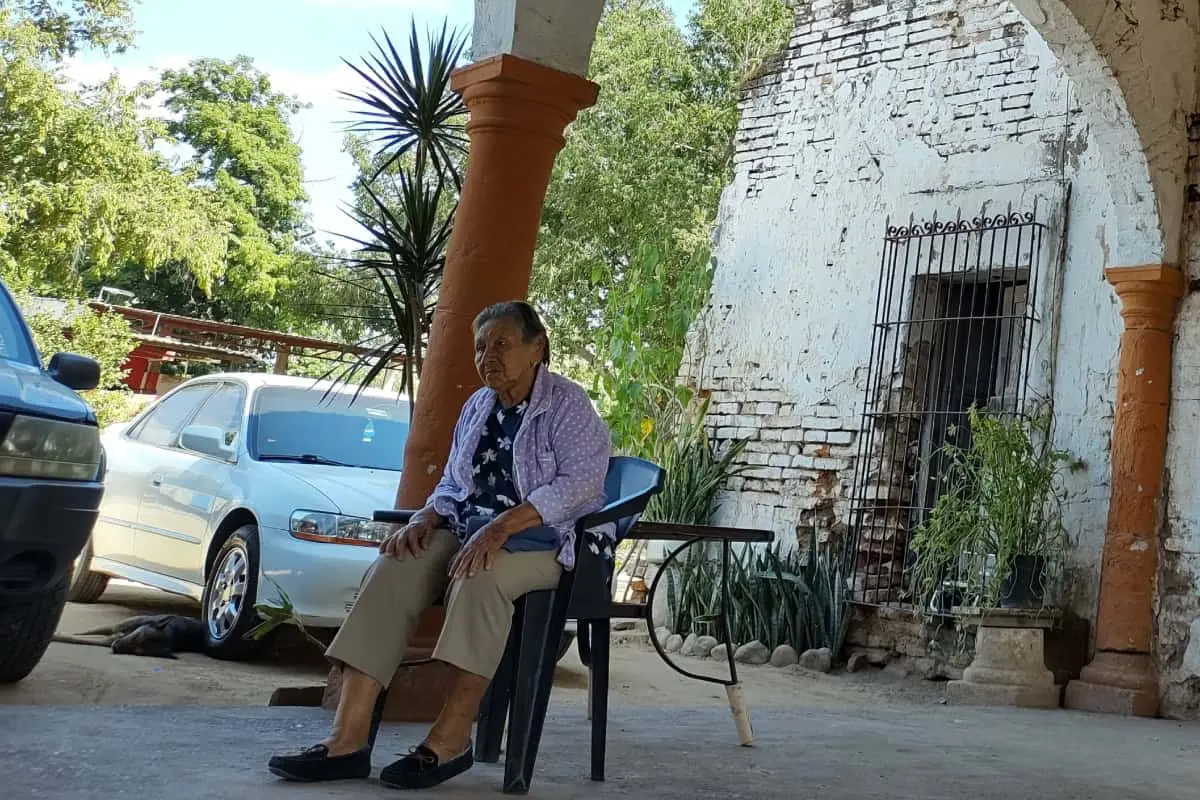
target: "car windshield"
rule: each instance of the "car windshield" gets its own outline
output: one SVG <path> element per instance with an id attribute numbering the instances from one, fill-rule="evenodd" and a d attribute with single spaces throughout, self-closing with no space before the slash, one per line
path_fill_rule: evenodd
<path id="1" fill-rule="evenodd" d="M 251 424 L 254 457 L 260 460 L 332 465 L 399 471 L 402 466 L 404 449 L 409 430 L 408 404 L 396 399 L 361 395 L 355 400 L 353 393 L 339 392 L 326 396 L 321 388 L 265 387 L 258 392 Z"/>
<path id="2" fill-rule="evenodd" d="M 39 361 L 32 348 L 18 309 L 7 291 L 0 291 L 0 359 L 17 362 L 32 366 L 39 366 Z"/>

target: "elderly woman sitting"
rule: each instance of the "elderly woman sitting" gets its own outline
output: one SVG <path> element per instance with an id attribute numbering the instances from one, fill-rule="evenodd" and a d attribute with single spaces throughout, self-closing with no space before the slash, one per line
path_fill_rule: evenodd
<path id="1" fill-rule="evenodd" d="M 380 773 L 382 783 L 397 788 L 427 788 L 438 784 L 472 767 L 471 725 L 490 680 L 504 653 L 516 599 L 528 592 L 556 587 L 563 569 L 574 568 L 575 521 L 603 507 L 605 477 L 611 448 L 609 432 L 580 386 L 550 371 L 549 336 L 534 310 L 526 303 L 510 302 L 487 308 L 474 322 L 476 366 L 484 385 L 462 408 L 444 475 L 424 508 L 380 545 L 381 554 L 369 570 L 356 603 L 326 654 L 343 671 L 342 692 L 329 737 L 299 754 L 271 758 L 269 769 L 280 778 L 306 782 L 369 777 L 377 701 L 401 662 L 420 613 L 445 596 L 445 624 L 432 657 L 456 668 L 454 684 L 441 713 L 422 743 Z M 597 531 L 588 546 L 609 552 L 610 532 Z"/>

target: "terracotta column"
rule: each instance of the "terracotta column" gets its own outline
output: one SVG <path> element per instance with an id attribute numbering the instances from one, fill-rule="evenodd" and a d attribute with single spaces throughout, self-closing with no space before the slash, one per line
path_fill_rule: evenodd
<path id="1" fill-rule="evenodd" d="M 465 400 L 480 384 L 473 362 L 473 316 L 492 303 L 526 297 L 542 208 L 554 161 L 564 142 L 564 131 L 580 110 L 595 103 L 599 87 L 587 80 L 510 55 L 499 55 L 459 70 L 453 78 L 453 88 L 461 93 L 470 111 L 470 148 L 466 177 L 448 249 L 447 261 L 425 360 L 396 506 L 409 509 L 423 505 L 442 474 L 458 414 Z"/>
<path id="2" fill-rule="evenodd" d="M 1114 429 L 1111 445 L 1112 470 L 1110 504 L 1101 569 L 1094 658 L 1077 680 L 1067 685 L 1066 707 L 1082 710 L 1156 717 L 1159 703 L 1157 675 L 1153 657 L 1154 608 L 1159 544 L 1158 540 L 1170 403 L 1172 336 L 1177 305 L 1186 288 L 1186 279 L 1179 270 L 1166 266 L 1110 268 L 1105 272 L 1120 299 L 1124 327 L 1120 347 Z"/>

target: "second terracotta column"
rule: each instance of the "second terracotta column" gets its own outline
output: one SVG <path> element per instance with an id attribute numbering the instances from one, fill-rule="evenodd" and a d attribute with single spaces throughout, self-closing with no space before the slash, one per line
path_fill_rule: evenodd
<path id="1" fill-rule="evenodd" d="M 1158 536 L 1167 440 L 1172 366 L 1172 337 L 1177 306 L 1187 284 L 1181 271 L 1165 266 L 1112 268 L 1105 272 L 1120 299 L 1124 329 L 1121 339 L 1117 383 L 1117 400 L 1111 450 L 1112 475 L 1109 513 L 1102 558 L 1094 659 L 1082 670 L 1081 679 L 1067 685 L 1066 706 L 1082 710 L 1149 716 L 1157 715 L 1159 701 L 1157 676 L 1153 658 L 1154 609 L 1159 547 Z"/>

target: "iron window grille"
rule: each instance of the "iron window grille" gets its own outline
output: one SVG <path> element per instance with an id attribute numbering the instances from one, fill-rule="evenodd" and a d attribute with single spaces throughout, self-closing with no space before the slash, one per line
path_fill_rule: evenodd
<path id="1" fill-rule="evenodd" d="M 947 441 L 964 448 L 969 442 L 969 407 L 1025 414 L 1038 298 L 1039 274 L 1048 228 L 1038 220 L 1036 203 L 1031 211 L 963 218 L 961 212 L 952 220 L 909 221 L 907 226 L 886 226 L 862 417 L 862 430 L 851 501 L 846 561 L 851 576 L 850 599 L 858 604 L 896 607 L 912 605 L 907 578 L 914 559 L 908 541 L 936 505 L 942 469 L 939 452 Z M 962 585 L 953 575 L 942 586 L 949 595 Z M 946 611 L 953 602 L 950 597 L 938 611 Z"/>

